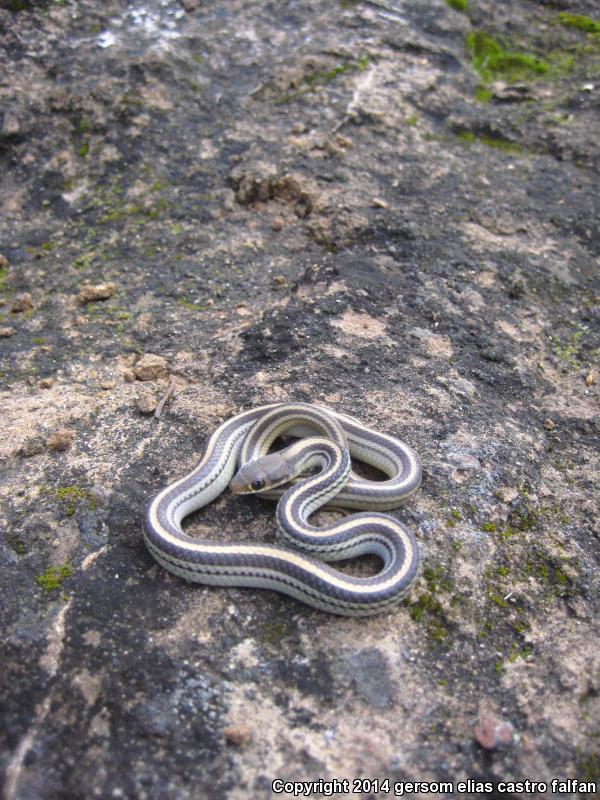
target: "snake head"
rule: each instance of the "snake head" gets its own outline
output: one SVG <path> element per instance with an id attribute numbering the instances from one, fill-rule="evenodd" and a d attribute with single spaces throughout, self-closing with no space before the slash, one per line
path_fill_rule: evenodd
<path id="1" fill-rule="evenodd" d="M 230 483 L 230 490 L 235 494 L 250 494 L 269 490 L 289 482 L 291 477 L 289 463 L 278 453 L 270 453 L 241 467 Z"/>

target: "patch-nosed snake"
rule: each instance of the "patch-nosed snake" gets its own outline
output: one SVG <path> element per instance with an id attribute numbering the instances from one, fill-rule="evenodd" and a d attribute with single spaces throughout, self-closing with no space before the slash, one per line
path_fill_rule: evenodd
<path id="1" fill-rule="evenodd" d="M 221 424 L 209 439 L 201 460 L 189 474 L 164 488 L 147 506 L 143 526 L 145 542 L 154 558 L 169 571 L 194 582 L 211 585 L 266 588 L 285 593 L 321 610 L 347 616 L 365 616 L 386 610 L 404 596 L 418 574 L 420 558 L 417 540 L 395 517 L 377 512 L 396 508 L 418 489 L 421 479 L 420 461 L 412 449 L 396 438 L 372 430 L 354 418 L 314 404 L 286 402 L 267 405 L 243 412 Z M 280 498 L 277 508 L 277 520 L 284 543 L 292 545 L 246 542 L 215 542 L 190 536 L 181 529 L 182 518 L 215 500 L 230 482 L 233 493 L 255 492 L 270 499 Z M 324 563 L 368 553 L 378 555 L 384 564 L 377 574 L 370 577 L 353 577 Z M 307 521 L 311 513 L 328 504 L 336 508 L 361 509 L 361 513 L 352 514 L 317 529 Z M 350 455 L 377 468 L 388 476 L 388 480 L 372 481 L 360 477 L 351 470 Z M 280 451 L 268 453 L 270 447 L 280 435 L 296 437 L 297 441 Z M 320 470 L 304 478 L 306 470 Z"/>

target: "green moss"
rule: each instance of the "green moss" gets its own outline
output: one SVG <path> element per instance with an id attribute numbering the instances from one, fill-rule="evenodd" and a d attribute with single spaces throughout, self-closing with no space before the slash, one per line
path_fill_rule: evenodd
<path id="1" fill-rule="evenodd" d="M 532 648 L 527 646 L 520 647 L 516 642 L 512 642 L 510 650 L 507 657 L 509 662 L 513 662 L 520 658 L 524 659 L 528 656 L 532 654 Z"/>
<path id="2" fill-rule="evenodd" d="M 410 115 L 406 120 L 406 124 L 411 127 L 417 125 L 418 121 L 418 117 L 415 115 Z"/>
<path id="3" fill-rule="evenodd" d="M 167 199 L 162 198 L 158 198 L 152 207 L 148 208 L 134 203 L 118 204 L 106 204 L 104 213 L 99 220 L 100 223 L 107 223 L 127 220 L 140 225 L 145 223 L 150 220 L 157 220 L 163 212 L 167 211 L 168 205 Z"/>
<path id="4" fill-rule="evenodd" d="M 16 12 L 26 10 L 31 7 L 31 0 L 7 0 L 5 6 L 9 11 Z"/>
<path id="5" fill-rule="evenodd" d="M 446 521 L 446 527 L 451 528 L 455 526 L 457 522 L 462 520 L 461 512 L 456 509 L 450 509 L 448 513 L 449 515 Z"/>
<path id="6" fill-rule="evenodd" d="M 530 625 L 528 622 L 519 620 L 515 622 L 511 623 L 511 627 L 516 634 L 521 635 L 532 627 Z"/>
<path id="7" fill-rule="evenodd" d="M 463 13 L 468 13 L 468 0 L 446 0 L 447 5 L 452 8 Z"/>
<path id="8" fill-rule="evenodd" d="M 427 584 L 429 590 L 432 594 L 439 591 L 449 593 L 452 589 L 452 583 L 449 574 L 441 567 L 428 567 L 423 570 L 423 576 Z"/>
<path id="9" fill-rule="evenodd" d="M 288 102 L 303 94 L 311 91 L 320 86 L 325 85 L 331 82 L 339 76 L 346 73 L 366 70 L 370 62 L 369 55 L 363 55 L 353 62 L 348 62 L 337 65 L 328 70 L 319 71 L 305 76 L 297 87 L 288 92 L 276 100 L 276 104 L 280 104 Z"/>
<path id="10" fill-rule="evenodd" d="M 71 567 L 66 563 L 59 567 L 50 566 L 44 573 L 35 577 L 35 583 L 43 589 L 43 590 L 48 592 L 58 590 L 60 589 L 64 580 L 69 577 L 72 573 Z"/>
<path id="11" fill-rule="evenodd" d="M 577 766 L 576 773 L 580 779 L 588 782 L 592 782 L 600 780 L 600 756 L 595 752 L 581 753 L 577 760 Z"/>
<path id="12" fill-rule="evenodd" d="M 489 621 L 485 621 L 479 634 L 480 638 L 486 639 L 493 632 L 494 628 L 493 624 Z"/>
<path id="13" fill-rule="evenodd" d="M 478 137 L 478 141 L 489 147 L 498 149 L 508 153 L 518 153 L 522 152 L 522 148 L 518 143 L 499 137 L 494 137 L 483 135 Z"/>
<path id="14" fill-rule="evenodd" d="M 508 153 L 518 153 L 522 152 L 522 147 L 517 143 L 508 140 L 498 136 L 491 136 L 483 134 L 478 134 L 468 131 L 459 131 L 456 135 L 458 139 L 468 144 L 477 143 L 490 147 L 501 150 Z"/>
<path id="15" fill-rule="evenodd" d="M 509 516 L 510 526 L 520 532 L 524 532 L 532 530 L 539 523 L 541 515 L 539 511 L 528 505 L 520 505 L 511 511 Z"/>
<path id="16" fill-rule="evenodd" d="M 345 64 L 343 65 L 338 65 L 328 70 L 318 72 L 306 77 L 305 81 L 309 86 L 315 84 L 324 84 L 329 82 L 339 75 L 348 72 L 350 66 Z"/>
<path id="17" fill-rule="evenodd" d="M 431 638 L 438 641 L 443 641 L 448 635 L 448 631 L 444 624 L 444 615 L 442 607 L 439 601 L 431 593 L 423 593 L 419 597 L 409 608 L 409 614 L 416 623 L 425 623 L 427 635 Z"/>
<path id="18" fill-rule="evenodd" d="M 582 340 L 583 332 L 579 330 L 575 330 L 570 332 L 563 341 L 556 336 L 551 336 L 550 339 L 553 353 L 565 366 L 572 367 L 579 367 L 582 347 Z"/>
<path id="19" fill-rule="evenodd" d="M 560 598 L 571 596 L 576 588 L 568 574 L 560 562 L 560 558 L 555 556 L 549 556 L 544 552 L 535 547 L 520 571 L 521 576 L 525 578 L 532 577 L 536 579 L 541 588 L 543 596 L 547 598 L 552 596 Z"/>
<path id="20" fill-rule="evenodd" d="M 566 572 L 560 568 L 555 566 L 554 569 L 554 579 L 559 586 L 565 586 L 568 582 L 568 576 Z"/>
<path id="21" fill-rule="evenodd" d="M 483 103 L 488 103 L 492 96 L 492 91 L 482 85 L 478 85 L 475 90 L 475 98 L 478 102 Z"/>
<path id="22" fill-rule="evenodd" d="M 15 553 L 19 555 L 23 555 L 27 553 L 29 549 L 27 543 L 21 539 L 10 535 L 7 538 L 8 543 L 12 548 Z"/>
<path id="23" fill-rule="evenodd" d="M 421 593 L 417 600 L 408 606 L 410 616 L 415 622 L 424 624 L 429 637 L 437 641 L 443 641 L 448 635 L 445 613 L 439 599 L 439 594 L 451 592 L 452 583 L 449 575 L 443 567 L 428 567 L 423 570 L 423 577 L 427 585 L 427 591 Z"/>
<path id="24" fill-rule="evenodd" d="M 600 21 L 593 20 L 587 16 L 565 12 L 561 12 L 558 16 L 559 22 L 563 25 L 581 30 L 587 33 L 600 34 Z"/>
<path id="25" fill-rule="evenodd" d="M 487 522 L 482 523 L 480 527 L 482 531 L 492 533 L 497 531 L 497 524 L 491 521 L 487 521 Z"/>
<path id="26" fill-rule="evenodd" d="M 89 510 L 93 511 L 96 507 L 95 499 L 90 492 L 77 486 L 58 487 L 54 492 L 55 497 L 63 504 L 66 516 L 73 516 L 80 501 L 87 499 Z"/>
<path id="27" fill-rule="evenodd" d="M 290 634 L 290 631 L 288 625 L 280 620 L 271 620 L 263 626 L 260 632 L 260 638 L 262 642 L 274 646 L 278 646 L 284 638 Z"/>
<path id="28" fill-rule="evenodd" d="M 490 601 L 500 608 L 504 608 L 507 604 L 504 598 L 495 593 L 493 590 L 489 589 L 487 594 Z"/>
<path id="29" fill-rule="evenodd" d="M 87 156 L 89 151 L 89 143 L 85 142 L 80 146 L 79 150 L 79 154 L 82 158 L 83 157 Z"/>
<path id="30" fill-rule="evenodd" d="M 522 80 L 546 74 L 550 69 L 548 63 L 530 54 L 506 50 L 492 37 L 482 31 L 477 30 L 468 32 L 466 39 L 466 45 L 471 58 L 473 67 L 486 82 L 501 78 L 511 82 Z"/>
<path id="31" fill-rule="evenodd" d="M 180 305 L 190 311 L 204 311 L 208 310 L 209 306 L 207 305 L 196 304 L 192 302 L 186 300 L 182 298 L 178 298 L 176 301 L 178 305 Z"/>
<path id="32" fill-rule="evenodd" d="M 89 202 L 89 207 L 98 209 L 99 214 L 98 222 L 102 224 L 120 222 L 128 223 L 134 225 L 142 225 L 151 220 L 156 220 L 169 209 L 169 201 L 163 197 L 154 197 L 151 204 L 144 204 L 126 201 L 125 190 L 118 178 L 110 185 L 101 189 Z M 150 187 L 150 191 L 157 192 L 167 185 L 165 181 L 154 181 Z M 152 172 L 151 168 L 146 169 L 143 167 L 139 169 L 144 175 L 151 176 Z"/>
<path id="33" fill-rule="evenodd" d="M 90 268 L 92 264 L 96 254 L 92 251 L 81 255 L 74 260 L 73 265 L 74 269 L 82 270 Z"/>
<path id="34" fill-rule="evenodd" d="M 502 530 L 499 531 L 499 537 L 502 542 L 506 543 L 510 541 L 513 537 L 517 535 L 518 532 L 513 528 L 509 526 L 505 526 Z"/>
<path id="35" fill-rule="evenodd" d="M 550 51 L 546 54 L 546 59 L 550 66 L 552 76 L 558 77 L 568 75 L 573 69 L 577 59 L 590 54 L 595 49 L 592 47 L 584 47 L 571 47 L 567 49 L 561 49 Z"/>
<path id="36" fill-rule="evenodd" d="M 472 66 L 484 80 L 475 90 L 475 98 L 478 102 L 487 103 L 493 97 L 489 85 L 492 80 L 502 80 L 508 83 L 519 81 L 529 81 L 540 78 L 559 78 L 570 75 L 575 67 L 581 65 L 587 77 L 592 78 L 600 74 L 600 64 L 597 59 L 600 34 L 594 32 L 594 26 L 600 24 L 588 18 L 566 14 L 565 19 L 573 18 L 573 26 L 588 30 L 590 42 L 574 44 L 569 43 L 562 47 L 544 50 L 543 58 L 517 49 L 513 50 L 506 49 L 501 43 L 483 31 L 471 31 L 466 38 L 466 46 L 471 58 Z M 539 106 L 535 105 L 535 113 L 539 115 Z"/>
<path id="37" fill-rule="evenodd" d="M 122 336 L 125 332 L 125 327 L 123 323 L 131 318 L 131 313 L 125 311 L 118 306 L 113 305 L 109 305 L 105 303 L 90 302 L 85 304 L 83 308 L 89 322 L 96 322 L 113 329 L 114 334 L 118 337 Z M 127 347 L 133 347 L 133 342 L 128 342 Z M 136 346 L 136 351 L 141 352 Z"/>
<path id="38" fill-rule="evenodd" d="M 82 117 L 79 122 L 78 128 L 80 133 L 83 134 L 87 133 L 89 131 L 90 125 L 89 121 L 86 117 Z"/>

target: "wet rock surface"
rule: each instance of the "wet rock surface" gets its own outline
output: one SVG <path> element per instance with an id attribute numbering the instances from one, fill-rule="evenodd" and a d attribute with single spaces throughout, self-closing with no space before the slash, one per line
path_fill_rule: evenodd
<path id="1" fill-rule="evenodd" d="M 0 761 L 8 800 L 93 797 L 178 798 L 270 797 L 272 780 L 364 777 L 400 781 L 600 779 L 598 504 L 600 261 L 600 45 L 594 23 L 595 4 L 507 2 L 414 2 L 106 2 L 8 2 L 0 2 L 0 310 L 2 393 L 0 564 L 3 578 Z M 236 411 L 283 398 L 322 402 L 408 441 L 424 460 L 423 488 L 398 514 L 417 533 L 424 569 L 408 598 L 391 613 L 366 620 L 336 619 L 269 592 L 191 586 L 157 567 L 141 542 L 141 515 L 148 498 L 195 463 L 207 434 Z M 276 536 L 272 507 L 227 495 L 188 524 L 199 535 L 260 541 Z M 152 405 L 168 396 L 158 420 Z"/>

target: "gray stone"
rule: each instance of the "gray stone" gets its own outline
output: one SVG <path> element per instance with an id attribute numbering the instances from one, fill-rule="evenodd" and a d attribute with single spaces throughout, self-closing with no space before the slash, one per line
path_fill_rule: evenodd
<path id="1" fill-rule="evenodd" d="M 554 4 L 512 0 L 506 14 L 491 0 L 471 1 L 467 15 L 444 3 L 372 2 L 253 3 L 150 0 L 142 3 L 0 2 L 1 147 L 0 256 L 1 375 L 0 602 L 0 761 L 6 798 L 270 799 L 272 779 L 386 778 L 405 781 L 465 776 L 545 780 L 595 774 L 599 693 L 598 469 L 600 308 L 598 301 L 600 116 L 596 89 L 583 91 L 597 59 L 584 32 L 561 24 Z M 404 601 L 387 613 L 367 619 L 335 618 L 273 592 L 193 585 L 163 570 L 144 546 L 141 525 L 148 499 L 196 465 L 208 435 L 239 410 L 287 398 L 320 401 L 412 444 L 424 463 L 422 489 L 393 513 L 415 534 L 422 552 L 422 573 Z M 226 494 L 184 523 L 187 533 L 213 540 L 275 541 L 273 504 Z M 478 73 L 472 47 L 484 44 L 479 30 L 511 51 L 548 60 L 550 70 Z M 135 408 L 138 389 L 164 398 L 170 377 L 178 387 L 158 418 Z M 356 576 L 374 574 L 378 560 L 338 565 Z M 563 52 L 574 60 L 568 71 L 557 68 Z"/>

